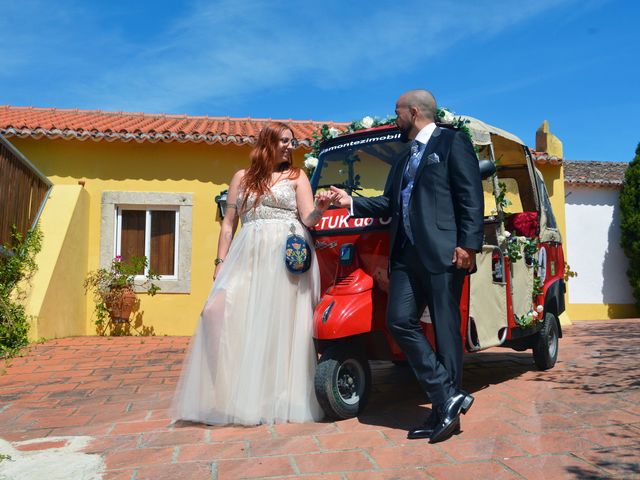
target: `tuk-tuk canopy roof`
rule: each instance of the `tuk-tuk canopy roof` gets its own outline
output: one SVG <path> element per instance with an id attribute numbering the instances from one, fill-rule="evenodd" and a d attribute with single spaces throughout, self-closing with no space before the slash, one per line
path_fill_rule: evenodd
<path id="1" fill-rule="evenodd" d="M 477 145 L 487 145 L 492 144 L 491 135 L 499 136 L 519 144 L 521 145 L 525 145 L 523 141 L 516 136 L 502 129 L 493 126 L 473 117 L 462 115 L 455 115 L 444 109 L 445 114 L 444 119 L 445 122 L 450 123 L 456 118 L 461 118 L 464 120 L 468 121 L 467 126 L 470 130 L 473 138 L 473 143 Z"/>

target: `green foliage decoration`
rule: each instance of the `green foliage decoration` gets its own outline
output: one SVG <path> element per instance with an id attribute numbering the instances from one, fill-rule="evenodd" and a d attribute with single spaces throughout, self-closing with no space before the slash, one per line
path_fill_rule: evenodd
<path id="1" fill-rule="evenodd" d="M 396 117 L 389 116 L 383 119 L 376 117 L 365 116 L 362 119 L 353 121 L 348 125 L 342 129 L 330 127 L 326 124 L 322 125 L 319 131 L 312 133 L 311 152 L 305 154 L 305 167 L 310 175 L 317 165 L 317 160 L 320 154 L 320 147 L 321 143 L 329 139 L 367 129 L 390 125 L 395 125 Z M 468 126 L 469 121 L 458 117 L 454 117 L 449 124 L 454 128 L 462 131 L 472 140 L 471 132 Z M 436 114 L 436 122 L 443 122 L 448 111 L 447 109 L 438 108 Z"/>
<path id="2" fill-rule="evenodd" d="M 625 177 L 619 200 L 621 215 L 621 221 L 620 225 L 621 233 L 621 246 L 629 260 L 629 267 L 627 274 L 636 302 L 636 310 L 640 313 L 640 142 L 635 151 L 635 157 L 630 163 L 625 173 Z"/>
<path id="3" fill-rule="evenodd" d="M 37 271 L 35 256 L 41 250 L 42 240 L 42 234 L 37 227 L 28 231 L 24 236 L 13 226 L 9 243 L 3 246 L 0 256 L 0 357 L 11 357 L 16 355 L 20 349 L 28 345 L 28 338 L 29 324 L 24 305 L 27 293 L 24 287 Z"/>
<path id="4" fill-rule="evenodd" d="M 505 182 L 498 182 L 499 190 L 498 194 L 496 198 L 496 205 L 499 205 L 503 211 L 513 203 L 510 200 L 506 198 L 507 186 Z"/>
<path id="5" fill-rule="evenodd" d="M 543 284 L 542 279 L 537 275 L 540 265 L 537 258 L 538 246 L 538 238 L 518 237 L 514 236 L 509 232 L 505 230 L 504 235 L 500 235 L 498 239 L 502 250 L 508 258 L 511 265 L 524 257 L 526 263 L 529 268 L 533 269 L 533 283 L 531 296 L 532 302 L 532 307 L 527 313 L 520 316 L 514 313 L 514 318 L 517 325 L 523 328 L 528 328 L 532 326 L 543 317 L 542 313 L 543 309 L 542 305 L 537 305 L 539 296 L 543 294 Z"/>

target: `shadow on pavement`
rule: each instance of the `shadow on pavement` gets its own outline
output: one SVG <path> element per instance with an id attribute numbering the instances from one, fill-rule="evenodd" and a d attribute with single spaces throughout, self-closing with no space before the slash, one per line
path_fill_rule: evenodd
<path id="1" fill-rule="evenodd" d="M 430 401 L 419 385 L 409 365 L 395 365 L 391 362 L 371 361 L 373 386 L 368 405 L 358 419 L 361 423 L 399 429 L 410 429 L 425 420 L 432 410 L 427 405 Z M 470 393 L 485 389 L 491 385 L 506 382 L 532 370 L 536 370 L 532 357 L 531 352 L 517 352 L 507 350 L 503 352 L 486 352 L 467 354 L 464 359 L 463 388 Z"/>
<path id="2" fill-rule="evenodd" d="M 555 388 L 566 389 L 575 389 L 592 394 L 608 394 L 627 393 L 640 388 L 640 377 L 636 368 L 631 364 L 630 359 L 638 359 L 640 355 L 640 323 L 619 321 L 615 323 L 608 322 L 601 325 L 596 324 L 590 325 L 588 329 L 575 329 L 572 333 L 573 341 L 580 344 L 580 356 L 574 357 L 565 363 L 565 369 L 559 371 L 551 370 L 548 375 L 536 381 L 550 381 L 555 383 Z"/>

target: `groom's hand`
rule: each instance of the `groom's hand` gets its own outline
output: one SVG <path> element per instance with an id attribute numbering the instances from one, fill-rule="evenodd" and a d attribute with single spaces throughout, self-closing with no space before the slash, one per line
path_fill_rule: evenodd
<path id="1" fill-rule="evenodd" d="M 333 204 L 338 207 L 343 208 L 351 208 L 351 198 L 346 191 L 338 188 L 332 185 L 330 188 L 333 195 Z"/>
<path id="2" fill-rule="evenodd" d="M 465 269 L 470 272 L 475 268 L 476 258 L 476 254 L 475 250 L 461 247 L 456 247 L 453 254 L 452 263 L 456 265 L 456 268 L 461 269 Z"/>

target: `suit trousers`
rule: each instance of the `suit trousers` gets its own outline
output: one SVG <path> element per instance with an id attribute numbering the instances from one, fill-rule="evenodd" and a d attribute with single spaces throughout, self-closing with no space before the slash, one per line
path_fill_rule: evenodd
<path id="1" fill-rule="evenodd" d="M 464 279 L 466 272 L 452 266 L 450 270 L 440 273 L 432 273 L 427 270 L 420 260 L 416 247 L 404 239 L 396 244 L 403 245 L 392 255 L 391 264 L 389 299 L 387 311 L 387 326 L 394 339 L 403 351 L 419 382 L 428 395 L 434 406 L 442 405 L 448 398 L 455 394 L 461 380 L 463 347 L 461 338 L 459 305 Z M 429 308 L 432 323 L 435 333 L 437 351 L 434 351 L 423 332 L 420 320 L 425 308 Z"/>

